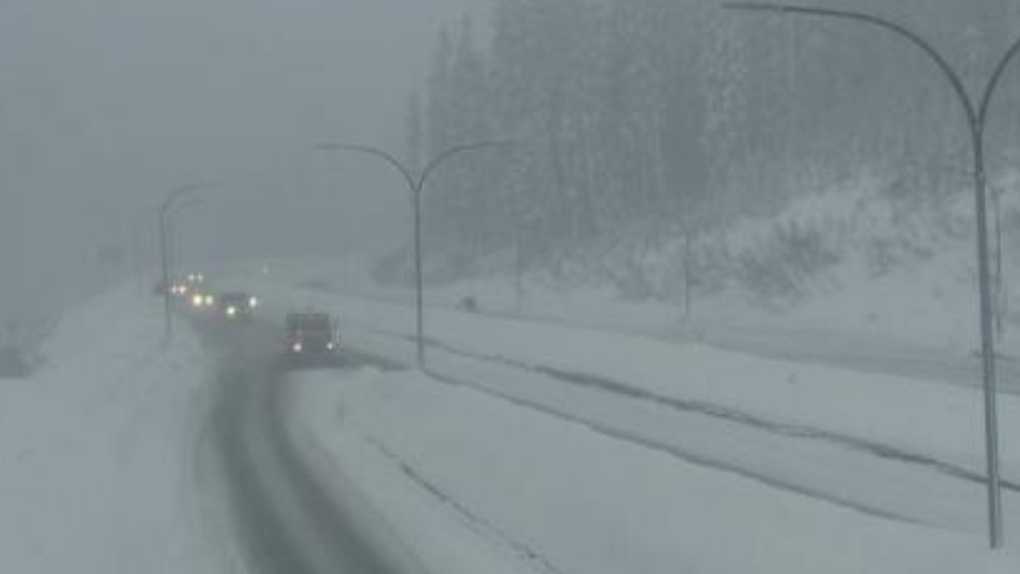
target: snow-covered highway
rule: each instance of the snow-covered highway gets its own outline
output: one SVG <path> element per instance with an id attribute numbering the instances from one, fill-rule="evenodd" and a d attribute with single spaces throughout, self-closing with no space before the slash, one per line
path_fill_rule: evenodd
<path id="1" fill-rule="evenodd" d="M 294 446 L 283 419 L 288 388 L 287 375 L 278 361 L 281 334 L 266 322 L 234 324 L 200 318 L 194 322 L 216 357 L 217 371 L 214 379 L 219 388 L 212 407 L 203 455 L 211 457 L 226 483 L 222 484 L 246 569 L 263 574 L 324 574 L 328 573 L 409 574 L 423 571 L 402 548 L 398 540 L 387 535 L 386 527 L 363 501 L 356 488 L 324 490 L 319 477 L 314 476 Z"/>
<path id="2" fill-rule="evenodd" d="M 1015 553 L 987 554 L 981 528 L 981 484 L 973 475 L 975 462 L 940 435 L 930 440 L 891 426 L 878 409 L 864 433 L 829 405 L 824 425 L 777 399 L 727 394 L 721 378 L 708 390 L 698 387 L 695 370 L 706 376 L 719 367 L 694 355 L 681 358 L 689 367 L 679 385 L 657 387 L 637 369 L 613 373 L 609 349 L 574 364 L 572 345 L 592 343 L 592 333 L 557 331 L 555 349 L 542 325 L 513 324 L 541 344 L 500 348 L 491 342 L 508 338 L 507 325 L 470 317 L 470 338 L 458 336 L 455 317 L 436 322 L 428 374 L 402 368 L 413 348 L 398 326 L 400 314 L 346 300 L 347 363 L 342 368 L 284 373 L 276 363 L 281 294 L 266 290 L 264 315 L 247 325 L 201 320 L 182 325 L 172 346 L 163 346 L 157 303 L 118 292 L 68 316 L 48 346 L 51 365 L 25 385 L 3 387 L 0 498 L 7 508 L 0 548 L 26 572 L 60 572 L 77 563 L 82 571 L 181 571 L 255 574 L 340 572 L 549 573 L 686 572 L 1014 572 Z M 768 370 L 759 364 L 757 384 L 774 394 Z M 802 389 L 799 408 L 825 406 Z M 964 389 L 935 385 L 949 402 Z M 103 337 L 90 336 L 98 323 L 108 326 Z M 645 376 L 665 365 L 646 365 Z M 915 408 L 932 410 L 937 400 Z"/>
<path id="3" fill-rule="evenodd" d="M 361 446 L 341 448 L 344 472 L 371 476 L 367 490 L 379 489 L 378 472 L 363 470 L 381 461 L 396 464 L 398 488 L 415 488 L 434 503 L 453 508 L 460 520 L 483 523 L 508 553 L 531 558 L 523 560 L 528 569 L 562 571 L 570 562 L 526 530 L 516 532 L 499 519 L 502 502 L 463 503 L 464 492 L 487 491 L 472 470 L 467 477 L 455 477 L 434 466 L 446 446 L 435 442 L 408 446 L 407 437 L 431 433 L 415 421 L 431 418 L 428 399 L 414 405 L 413 412 L 388 410 L 420 385 L 440 402 L 483 402 L 510 417 L 537 418 L 556 432 L 580 430 L 602 449 L 632 451 L 640 457 L 664 458 L 679 471 L 716 474 L 726 483 L 753 484 L 752 490 L 784 501 L 843 516 L 860 515 L 850 522 L 888 525 L 923 539 L 932 535 L 980 541 L 983 521 L 981 461 L 958 448 L 959 442 L 920 441 L 914 431 L 903 433 L 882 419 L 864 431 L 831 405 L 814 414 L 830 421 L 800 416 L 816 407 L 810 393 L 799 398 L 800 405 L 784 405 L 782 396 L 767 397 L 776 373 L 761 369 L 767 362 L 729 373 L 762 379 L 759 391 L 727 397 L 725 388 L 701 389 L 696 379 L 720 367 L 694 355 L 681 372 L 693 379 L 664 389 L 640 382 L 640 376 L 670 367 L 655 363 L 634 365 L 623 379 L 613 377 L 611 350 L 596 344 L 586 355 L 576 351 L 598 336 L 586 331 L 557 327 L 554 344 L 546 326 L 443 313 L 430 340 L 428 373 L 358 371 L 317 373 L 294 378 L 291 426 L 317 447 L 304 449 L 314 459 L 353 441 Z M 413 344 L 401 329 L 400 308 L 342 298 L 348 346 L 403 365 L 411 362 Z M 456 431 L 473 436 L 491 458 L 526 447 L 475 417 L 468 416 L 475 424 Z M 264 285 L 272 306 L 285 308 L 301 300 L 328 309 L 331 301 Z M 391 522 L 406 541 L 421 532 L 407 525 L 403 509 L 390 508 Z M 573 451 L 544 453 L 534 472 L 574 459 Z M 818 526 L 811 522 L 780 525 L 788 536 L 801 536 Z M 805 383 L 836 389 L 846 382 L 802 379 L 783 382 L 796 388 Z M 921 405 L 922 411 L 967 391 L 934 385 L 950 395 Z M 815 373 L 827 380 L 834 372 L 809 368 L 790 376 L 794 379 Z M 1009 513 L 1016 521 L 1015 481 L 1009 482 Z M 753 505 L 733 510 L 747 520 L 761 511 Z M 648 493 L 623 491 L 616 494 L 625 500 L 642 499 Z M 491 497 L 517 499 L 515 494 L 488 491 Z M 729 381 L 747 392 L 752 381 Z M 367 428 L 358 428 L 349 421 L 370 421 Z M 608 509 L 620 501 L 602 500 Z M 381 490 L 391 495 L 394 485 Z M 319 473 L 328 483 L 330 473 Z M 683 531 L 691 525 L 673 525 Z"/>

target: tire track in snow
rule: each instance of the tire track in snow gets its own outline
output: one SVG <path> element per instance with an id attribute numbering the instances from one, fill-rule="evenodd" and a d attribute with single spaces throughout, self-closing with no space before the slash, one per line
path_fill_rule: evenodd
<path id="1" fill-rule="evenodd" d="M 476 392 L 571 423 L 576 424 L 611 439 L 654 451 L 691 464 L 737 475 L 779 489 L 860 512 L 867 515 L 918 525 L 933 526 L 903 514 L 889 511 L 878 507 L 857 502 L 849 498 L 832 495 L 818 489 L 814 489 L 789 481 L 762 473 L 753 472 L 735 463 L 697 453 L 674 444 L 651 440 L 613 427 L 571 414 L 544 404 L 497 391 L 470 381 L 437 373 L 433 371 L 426 371 L 427 375 L 439 382 Z"/>
<path id="2" fill-rule="evenodd" d="M 652 391 L 597 375 L 542 365 L 530 364 L 500 356 L 475 353 L 461 349 L 442 341 L 427 336 L 425 344 L 460 357 L 491 363 L 544 375 L 559 382 L 664 406 L 680 412 L 705 416 L 752 428 L 777 435 L 838 445 L 849 450 L 866 453 L 881 458 L 929 468 L 946 475 L 983 485 L 986 481 L 984 475 L 957 464 L 934 457 L 904 450 L 884 443 L 836 432 L 772 420 L 740 410 L 710 402 L 666 396 Z M 1020 492 L 1020 483 L 1007 479 L 1002 482 L 1003 489 L 1014 492 Z M 414 337 L 377 330 L 377 334 L 414 341 Z"/>
<path id="3" fill-rule="evenodd" d="M 211 431 L 207 445 L 219 466 L 228 516 L 236 529 L 244 566 L 248 571 L 270 574 L 322 574 L 335 572 L 387 574 L 428 572 L 394 535 L 370 513 L 356 489 L 342 490 L 328 487 L 301 456 L 286 425 L 284 373 L 275 354 L 275 333 L 270 330 L 221 330 L 215 322 L 199 324 L 210 346 L 219 356 L 215 392 L 207 419 Z"/>
<path id="4" fill-rule="evenodd" d="M 522 541 L 516 539 L 481 516 L 428 479 L 423 474 L 377 439 L 368 435 L 361 436 L 383 456 L 395 464 L 405 476 L 433 497 L 450 508 L 465 519 L 474 530 L 487 537 L 493 538 L 509 547 L 517 556 L 530 564 L 538 566 L 541 571 L 550 574 L 566 574 L 566 571 L 556 566 L 547 558 Z"/>

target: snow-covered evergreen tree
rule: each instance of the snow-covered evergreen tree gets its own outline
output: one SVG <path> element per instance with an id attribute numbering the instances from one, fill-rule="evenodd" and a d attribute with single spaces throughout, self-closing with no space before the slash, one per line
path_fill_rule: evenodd
<path id="1" fill-rule="evenodd" d="M 561 271 L 566 261 L 597 267 L 606 253 L 633 250 L 690 228 L 706 233 L 743 215 L 775 213 L 796 198 L 869 172 L 893 180 L 889 193 L 930 197 L 944 196 L 961 186 L 969 145 L 960 111 L 937 68 L 917 48 L 882 30 L 847 23 L 724 11 L 714 0 L 493 0 L 491 44 L 485 46 L 471 25 L 464 22 L 441 35 L 428 82 L 425 121 L 427 155 L 475 139 L 512 139 L 518 142 L 512 152 L 485 153 L 459 161 L 438 173 L 426 200 L 429 236 L 439 250 L 467 261 L 500 252 L 528 253 L 527 265 Z M 986 78 L 1010 39 L 1011 21 L 1020 17 L 1006 0 L 897 0 L 859 0 L 850 8 L 882 15 L 911 27 L 930 40 L 974 84 Z M 1020 82 L 1008 76 L 995 106 L 990 137 L 1001 158 L 1007 156 L 1020 129 Z M 830 6 L 826 0 L 801 0 L 808 5 Z"/>

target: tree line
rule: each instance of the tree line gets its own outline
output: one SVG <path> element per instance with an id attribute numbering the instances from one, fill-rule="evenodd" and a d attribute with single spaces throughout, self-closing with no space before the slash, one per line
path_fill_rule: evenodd
<path id="1" fill-rule="evenodd" d="M 432 253 L 442 254 L 446 272 L 462 273 L 498 253 L 517 253 L 519 266 L 556 266 L 631 245 L 653 243 L 685 233 L 701 233 L 745 215 L 769 215 L 796 198 L 868 173 L 894 179 L 900 194 L 948 194 L 966 184 L 965 122 L 942 78 L 924 56 L 897 38 L 843 24 L 729 12 L 709 0 L 494 0 L 490 22 L 485 27 L 466 17 L 442 30 L 425 87 L 409 101 L 406 156 L 413 166 L 451 146 L 482 139 L 513 139 L 513 149 L 479 153 L 442 168 L 425 194 L 426 235 Z M 990 73 L 996 58 L 1008 45 L 1020 8 L 1007 0 L 863 0 L 839 6 L 870 11 L 903 22 L 931 39 L 963 73 L 973 90 Z M 1015 70 L 997 104 L 991 138 L 1001 168 L 1008 164 L 1020 131 L 1020 70 Z M 805 4 L 834 6 L 834 2 L 812 1 Z"/>

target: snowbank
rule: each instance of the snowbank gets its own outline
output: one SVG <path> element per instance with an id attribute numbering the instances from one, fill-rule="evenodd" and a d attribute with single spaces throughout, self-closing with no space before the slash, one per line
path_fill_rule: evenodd
<path id="1" fill-rule="evenodd" d="M 173 345 L 164 349 L 161 318 L 156 305 L 124 293 L 106 295 L 66 315 L 44 349 L 48 364 L 31 379 L 0 381 L 0 508 L 0 551 L 5 571 L 38 573 L 93 572 L 99 573 L 228 572 L 218 550 L 204 540 L 203 521 L 195 495 L 191 452 L 197 420 L 198 389 L 204 381 L 206 358 L 186 325 L 180 325 Z"/>

